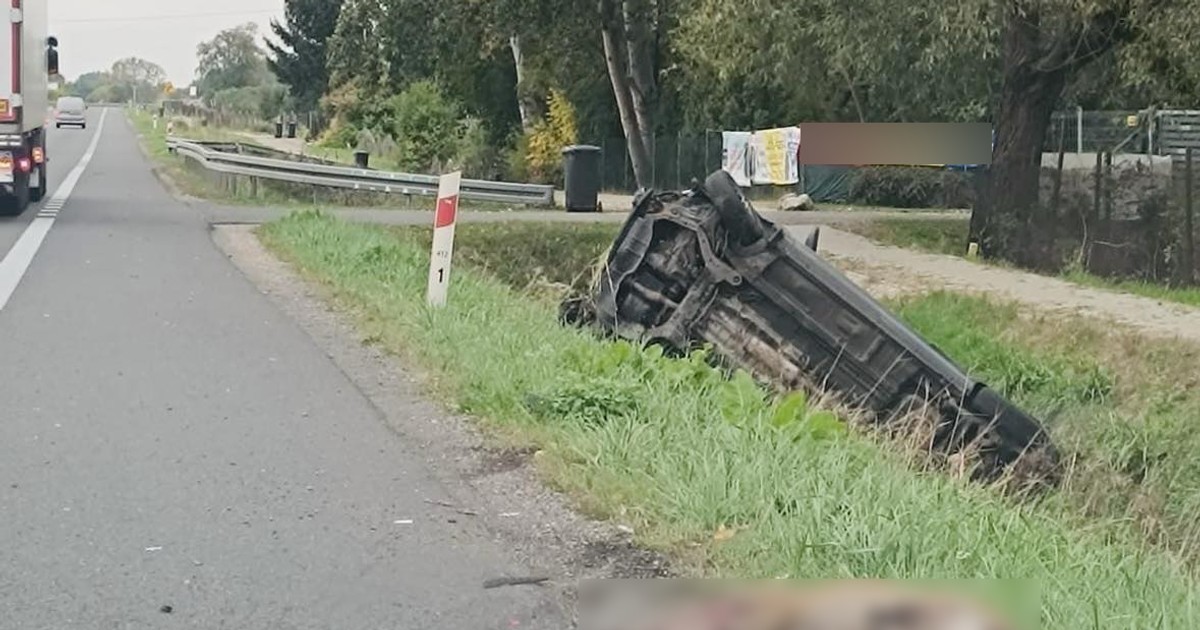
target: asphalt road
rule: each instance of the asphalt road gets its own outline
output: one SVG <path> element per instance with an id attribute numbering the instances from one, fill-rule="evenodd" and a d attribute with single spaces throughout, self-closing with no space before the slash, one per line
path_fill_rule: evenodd
<path id="1" fill-rule="evenodd" d="M 472 520 L 450 526 L 414 518 L 444 491 L 363 395 L 316 345 L 230 264 L 209 238 L 207 219 L 167 194 L 152 175 L 124 118 L 111 110 L 94 156 L 0 316 L 0 627 L 24 630 L 204 628 L 208 629 L 563 628 L 563 619 L 547 618 L 537 588 L 481 589 L 485 578 L 524 573 L 506 548 Z M 93 111 L 89 130 L 50 130 L 51 191 L 74 169 L 96 130 L 101 112 Z M 0 256 L 10 251 L 38 212 L 33 207 L 20 218 L 0 220 Z"/>

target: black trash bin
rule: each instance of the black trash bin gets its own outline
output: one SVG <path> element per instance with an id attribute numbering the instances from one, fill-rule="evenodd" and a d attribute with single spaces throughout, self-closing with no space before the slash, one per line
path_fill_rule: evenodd
<path id="1" fill-rule="evenodd" d="M 564 163 L 565 208 L 569 212 L 598 212 L 602 210 L 598 198 L 601 182 L 601 148 L 589 145 L 573 145 L 563 149 Z"/>
<path id="2" fill-rule="evenodd" d="M 278 139 L 283 137 L 283 125 L 282 121 L 276 121 L 274 131 L 274 137 Z"/>
<path id="3" fill-rule="evenodd" d="M 369 168 L 369 152 L 365 150 L 356 150 L 353 155 L 356 168 L 366 169 Z"/>
<path id="4" fill-rule="evenodd" d="M 289 121 L 287 125 L 287 136 L 290 140 L 296 138 L 297 130 L 297 121 Z"/>

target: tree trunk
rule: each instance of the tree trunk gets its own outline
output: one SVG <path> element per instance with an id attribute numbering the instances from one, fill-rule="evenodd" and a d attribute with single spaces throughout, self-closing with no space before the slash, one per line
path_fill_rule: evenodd
<path id="1" fill-rule="evenodd" d="M 860 123 L 866 123 L 864 109 L 853 80 L 845 67 L 839 67 L 839 70 L 846 81 L 846 83 L 850 98 L 855 108 L 858 119 Z"/>
<path id="2" fill-rule="evenodd" d="M 655 77 L 655 40 L 650 26 L 652 18 L 650 0 L 624 0 L 623 7 L 629 71 L 632 102 L 643 141 L 652 160 L 654 156 L 654 113 L 657 103 L 657 87 Z"/>
<path id="3" fill-rule="evenodd" d="M 618 0 L 600 0 L 601 28 L 607 68 L 621 120 L 632 168 L 639 188 L 648 188 L 652 186 L 652 162 L 645 139 L 647 132 L 643 130 L 634 100 L 633 90 L 626 66 L 629 56 L 629 44 L 622 11 Z"/>
<path id="4" fill-rule="evenodd" d="M 1000 258 L 1024 266 L 1038 268 L 1054 264 L 1053 244 L 1056 219 L 1040 209 L 1039 198 L 1041 162 L 1045 136 L 1053 110 L 1064 90 L 1067 69 L 1061 66 L 1044 69 L 1039 68 L 1041 46 L 1036 16 L 1019 17 L 1015 15 L 1009 19 L 1004 38 L 1004 77 L 996 124 L 996 140 L 983 198 L 978 200 L 972 220 L 972 234 L 979 239 L 981 253 L 987 258 Z"/>
<path id="5" fill-rule="evenodd" d="M 533 108 L 529 102 L 525 80 L 524 64 L 521 50 L 520 39 L 518 35 L 511 35 L 509 42 L 514 61 L 516 74 L 516 95 L 522 129 L 526 132 L 530 131 L 534 123 L 532 112 Z"/>

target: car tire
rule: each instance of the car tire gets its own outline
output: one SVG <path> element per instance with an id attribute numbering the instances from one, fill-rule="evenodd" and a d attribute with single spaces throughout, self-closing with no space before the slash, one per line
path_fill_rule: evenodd
<path id="1" fill-rule="evenodd" d="M 761 239 L 764 233 L 763 227 L 757 216 L 750 208 L 737 183 L 729 173 L 719 169 L 708 176 L 703 185 L 704 193 L 713 204 L 724 226 L 734 240 L 742 245 L 747 245 Z"/>
<path id="2" fill-rule="evenodd" d="M 30 201 L 36 203 L 41 201 L 45 198 L 48 187 L 46 179 L 48 169 L 44 163 L 38 166 L 38 187 L 30 187 L 29 196 Z"/>

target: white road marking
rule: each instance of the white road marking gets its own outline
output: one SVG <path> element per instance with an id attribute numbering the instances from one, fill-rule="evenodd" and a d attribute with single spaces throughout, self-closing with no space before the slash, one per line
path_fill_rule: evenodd
<path id="1" fill-rule="evenodd" d="M 104 109 L 90 144 L 84 155 L 51 197 L 45 202 L 19 239 L 0 263 L 0 311 L 4 308 L 24 276 L 61 210 L 67 201 L 92 158 L 100 140 L 108 110 Z"/>

